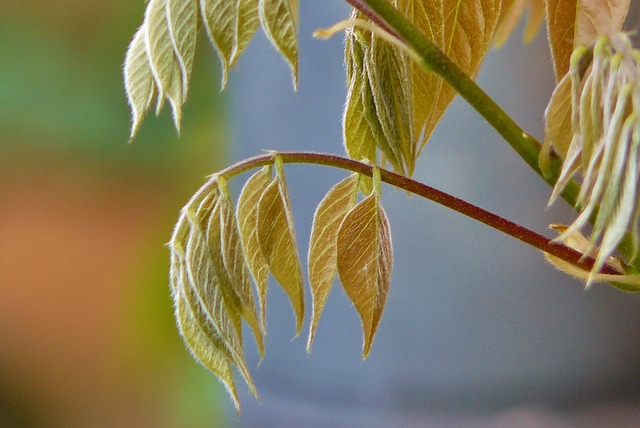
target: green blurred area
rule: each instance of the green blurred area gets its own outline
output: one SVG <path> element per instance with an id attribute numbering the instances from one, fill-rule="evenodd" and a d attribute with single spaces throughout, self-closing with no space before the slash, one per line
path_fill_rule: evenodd
<path id="1" fill-rule="evenodd" d="M 122 63 L 128 43 L 143 18 L 144 1 L 97 2 L 74 0 L 0 0 L 0 237 L 0 295 L 0 427 L 63 426 L 122 426 L 177 427 L 224 426 L 223 393 L 215 380 L 191 360 L 175 330 L 167 282 L 168 256 L 165 246 L 181 206 L 211 172 L 224 165 L 228 140 L 215 55 L 205 39 L 200 39 L 189 100 L 185 106 L 182 136 L 177 135 L 166 107 L 158 119 L 150 114 L 133 144 L 128 144 L 129 112 L 122 86 Z"/>

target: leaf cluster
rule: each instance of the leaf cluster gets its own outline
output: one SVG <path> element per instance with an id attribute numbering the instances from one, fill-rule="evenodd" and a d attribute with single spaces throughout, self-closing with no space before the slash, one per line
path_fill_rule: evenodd
<path id="1" fill-rule="evenodd" d="M 236 368 L 252 392 L 257 395 L 244 357 L 242 339 L 242 319 L 248 324 L 256 341 L 260 354 L 264 355 L 263 336 L 266 331 L 266 298 L 269 273 L 275 279 L 288 296 L 296 317 L 296 335 L 302 331 L 305 306 L 302 273 L 283 167 L 276 154 L 274 167 L 268 164 L 256 172 L 245 182 L 234 210 L 224 175 L 214 175 L 194 196 L 183 209 L 169 244 L 171 259 L 170 282 L 180 333 L 195 359 L 221 380 L 235 404 L 239 408 L 232 367 Z M 319 204 L 313 221 L 308 268 L 313 308 L 308 344 L 310 350 L 325 303 L 337 273 L 362 320 L 364 337 L 363 353 L 368 354 L 384 307 L 391 277 L 392 251 L 389 223 L 380 201 L 380 180 L 378 172 L 374 177 L 374 190 L 361 201 L 357 201 L 359 174 L 353 174 L 333 187 Z M 260 308 L 258 316 L 251 279 L 252 277 Z"/>
<path id="2" fill-rule="evenodd" d="M 210 41 L 217 51 L 223 66 L 222 86 L 226 84 L 229 70 L 238 60 L 260 25 L 290 66 L 295 85 L 297 85 L 298 65 L 297 31 L 298 23 L 298 0 L 150 0 L 147 6 L 143 23 L 136 32 L 128 48 L 124 64 L 124 73 L 125 88 L 132 114 L 131 139 L 135 136 L 146 113 L 156 98 L 156 114 L 162 109 L 165 99 L 170 103 L 176 128 L 180 129 L 182 104 L 186 101 L 193 64 L 197 35 L 199 27 L 204 27 Z"/>

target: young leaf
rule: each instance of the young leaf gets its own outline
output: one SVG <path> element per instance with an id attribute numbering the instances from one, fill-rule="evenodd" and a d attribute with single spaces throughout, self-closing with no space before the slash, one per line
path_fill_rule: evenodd
<path id="1" fill-rule="evenodd" d="M 252 38 L 260 24 L 258 8 L 258 0 L 237 0 L 238 4 L 238 13 L 236 21 L 235 36 L 235 45 L 230 62 L 232 66 L 244 51 L 247 45 Z"/>
<path id="2" fill-rule="evenodd" d="M 337 270 L 337 239 L 339 227 L 347 213 L 355 205 L 358 188 L 358 175 L 354 174 L 339 183 L 330 190 L 319 204 L 315 212 L 313 221 L 308 258 L 308 268 L 312 298 L 312 316 L 307 346 L 308 352 L 311 347 L 319 320 L 334 280 Z"/>
<path id="3" fill-rule="evenodd" d="M 242 315 L 252 329 L 256 341 L 261 355 L 264 355 L 264 347 L 262 337 L 262 331 L 260 327 L 247 266 L 245 262 L 245 257 L 231 201 L 225 192 L 221 192 L 221 196 L 218 205 L 220 216 L 220 251 L 225 271 L 225 278 L 231 285 L 239 300 Z"/>
<path id="4" fill-rule="evenodd" d="M 547 0 L 547 15 L 549 40 L 557 82 L 569 71 L 571 54 L 577 46 L 590 46 L 599 35 L 615 33 L 621 29 L 629 7 L 630 0 Z"/>
<path id="5" fill-rule="evenodd" d="M 538 32 L 539 27 L 545 16 L 546 11 L 545 6 L 545 0 L 508 0 L 503 3 L 499 26 L 496 30 L 494 37 L 494 44 L 499 48 L 506 42 L 516 26 L 520 21 L 525 10 L 529 8 L 528 17 L 528 21 L 524 33 L 524 42 L 531 42 Z"/>
<path id="6" fill-rule="evenodd" d="M 226 85 L 228 74 L 236 48 L 236 37 L 238 13 L 236 1 L 224 0 L 199 0 L 202 17 L 205 28 L 210 39 L 217 51 L 221 62 L 223 71 L 222 86 Z"/>
<path id="7" fill-rule="evenodd" d="M 176 317 L 179 330 L 184 341 L 191 353 L 194 359 L 201 364 L 220 380 L 230 396 L 237 411 L 241 410 L 233 378 L 233 374 L 228 361 L 222 353 L 216 348 L 210 345 L 209 340 L 188 308 L 184 299 L 179 299 L 176 304 Z"/>
<path id="8" fill-rule="evenodd" d="M 186 100 L 191 73 L 193 65 L 196 43 L 197 24 L 198 14 L 197 0 L 167 0 L 167 21 L 169 33 L 173 46 L 175 55 L 180 67 L 182 86 L 182 101 Z"/>
<path id="9" fill-rule="evenodd" d="M 241 240 L 245 255 L 248 267 L 254 279 L 258 293 L 258 298 L 260 307 L 262 331 L 266 331 L 266 295 L 268 282 L 269 266 L 267 261 L 261 251 L 257 233 L 258 227 L 258 203 L 261 197 L 271 180 L 271 170 L 269 166 L 265 166 L 248 179 L 243 188 L 239 197 L 237 206 L 236 213 Z"/>
<path id="10" fill-rule="evenodd" d="M 547 177 L 551 173 L 550 164 L 551 148 L 564 159 L 566 157 L 573 135 L 573 131 L 571 122 L 572 108 L 571 80 L 569 75 L 565 75 L 555 88 L 548 106 L 545 111 L 545 137 L 543 147 L 540 154 L 539 163 L 542 171 Z"/>
<path id="11" fill-rule="evenodd" d="M 158 111 L 162 106 L 162 101 L 165 96 L 171 104 L 175 126 L 179 131 L 181 118 L 181 109 L 184 99 L 181 64 L 176 55 L 173 41 L 169 29 L 167 11 L 168 13 L 167 0 L 151 0 L 146 9 L 144 27 L 146 31 L 145 38 L 145 44 L 151 70 L 158 88 Z"/>
<path id="12" fill-rule="evenodd" d="M 290 66 L 293 79 L 294 87 L 297 87 L 298 77 L 298 53 L 297 38 L 298 16 L 298 0 L 259 0 L 260 19 L 264 30 L 269 39 L 280 52 Z"/>
<path id="13" fill-rule="evenodd" d="M 127 51 L 124 64 L 124 70 L 125 90 L 128 102 L 131 108 L 132 122 L 130 134 L 130 140 L 137 134 L 142 121 L 152 102 L 156 91 L 156 87 L 152 73 L 149 64 L 144 40 L 145 36 L 145 30 L 142 26 L 136 33 Z"/>
<path id="14" fill-rule="evenodd" d="M 406 0 L 402 2 L 415 23 L 464 71 L 469 75 L 475 74 L 489 48 L 501 14 L 501 0 L 447 0 L 436 2 L 417 2 Z M 414 135 L 418 136 L 424 126 L 424 138 L 419 144 L 417 154 L 428 139 L 456 93 L 453 89 L 440 78 L 422 69 L 419 65 L 411 63 L 412 70 L 414 122 Z"/>
<path id="15" fill-rule="evenodd" d="M 375 44 L 371 44 L 365 51 L 365 67 L 368 71 L 373 96 L 376 101 L 376 112 L 382 125 L 393 153 L 398 157 L 403 168 L 394 167 L 401 172 L 405 171 L 410 175 L 413 171 L 416 158 L 455 95 L 455 91 L 435 74 L 425 70 L 418 64 L 406 59 L 406 54 L 397 47 L 388 47 L 405 60 L 399 62 L 394 56 L 375 48 Z M 468 75 L 475 74 L 490 45 L 501 15 L 501 0 L 472 0 L 466 1 L 454 0 L 421 2 L 410 0 L 398 0 L 393 3 L 408 17 Z M 347 63 L 352 52 L 346 49 Z M 366 117 L 364 107 L 359 113 Z M 384 42 L 378 41 L 380 47 Z M 393 127 L 389 126 L 392 120 Z"/>
<path id="16" fill-rule="evenodd" d="M 358 204 L 346 215 L 338 231 L 337 248 L 337 266 L 340 279 L 347 294 L 354 304 L 362 320 L 364 337 L 363 354 L 366 359 L 380 319 L 382 315 L 391 277 L 392 261 L 392 247 L 390 230 L 388 220 L 379 200 L 379 196 L 374 192 Z"/>
<path id="17" fill-rule="evenodd" d="M 172 279 L 181 278 L 180 282 L 171 288 L 181 291 L 177 296 L 183 296 L 193 316 L 203 333 L 208 339 L 208 345 L 223 354 L 231 364 L 236 366 L 252 392 L 256 394 L 243 354 L 241 335 L 236 326 L 235 319 L 239 318 L 239 313 L 230 313 L 231 306 L 225 303 L 224 291 L 221 287 L 221 282 L 216 270 L 206 238 L 205 229 L 209 219 L 219 199 L 218 191 L 213 191 L 199 200 L 195 200 L 184 208 L 183 214 L 188 222 L 189 233 L 186 242 L 183 262 L 178 265 L 178 275 L 172 275 Z M 178 233 L 183 233 L 184 227 L 177 228 L 171 243 L 181 239 Z M 171 245 L 172 253 L 180 260 L 180 249 Z"/>
<path id="18" fill-rule="evenodd" d="M 302 328 L 304 313 L 304 299 L 302 273 L 296 243 L 292 216 L 287 194 L 284 176 L 280 172 L 263 192 L 258 204 L 257 233 L 261 251 L 268 263 L 270 271 L 274 277 L 285 291 L 290 299 L 296 315 L 296 334 L 299 334 Z"/>

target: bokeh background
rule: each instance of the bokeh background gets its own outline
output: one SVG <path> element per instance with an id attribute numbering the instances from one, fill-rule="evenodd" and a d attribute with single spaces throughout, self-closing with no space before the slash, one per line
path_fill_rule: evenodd
<path id="1" fill-rule="evenodd" d="M 310 37 L 313 30 L 344 18 L 349 10 L 340 0 L 301 1 L 300 90 L 294 94 L 286 65 L 260 33 L 230 76 L 228 89 L 220 94 L 218 62 L 204 37 L 200 38 L 190 99 L 186 104 L 182 136 L 177 136 L 167 112 L 147 118 L 134 145 L 127 144 L 129 114 L 121 84 L 121 65 L 128 42 L 143 17 L 143 1 L 0 0 L 0 427 L 237 427 L 538 426 L 637 426 L 640 419 L 640 303 L 637 298 L 598 284 L 585 292 L 580 284 L 549 267 L 537 251 L 433 204 L 391 189 L 383 193 L 394 236 L 395 266 L 387 308 L 369 358 L 362 362 L 360 320 L 338 285 L 331 294 L 310 356 L 306 354 L 304 337 L 292 341 L 294 318 L 284 294 L 274 286 L 269 290 L 267 355 L 259 365 L 254 343 L 246 341 L 247 358 L 261 396 L 258 402 L 239 384 L 243 410 L 239 419 L 217 382 L 191 360 L 176 333 L 168 293 L 166 243 L 180 208 L 209 173 L 228 163 L 270 149 L 342 152 L 340 122 L 345 92 L 341 37 L 321 42 Z M 571 222 L 572 211 L 560 204 L 545 211 L 549 190 L 472 110 L 459 100 L 453 104 L 421 158 L 416 178 L 544 233 L 550 222 Z M 532 134 L 542 137 L 542 113 L 553 87 L 553 76 L 543 32 L 524 50 L 517 34 L 501 51 L 490 53 L 478 77 L 483 87 Z M 319 167 L 286 166 L 301 252 L 305 255 L 312 211 L 323 195 L 344 173 Z M 631 12 L 630 27 L 636 26 L 639 14 Z"/>

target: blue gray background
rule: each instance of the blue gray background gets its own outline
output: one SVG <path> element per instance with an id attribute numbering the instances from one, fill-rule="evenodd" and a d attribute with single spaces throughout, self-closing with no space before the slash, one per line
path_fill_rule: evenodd
<path id="1" fill-rule="evenodd" d="M 565 411 L 585 413 L 597 403 L 637 398 L 639 385 L 640 303 L 638 298 L 598 284 L 585 291 L 582 284 L 554 270 L 536 250 L 437 205 L 391 188 L 384 188 L 384 203 L 392 225 L 395 259 L 391 288 L 382 322 L 368 360 L 362 361 L 360 320 L 337 282 L 324 311 L 311 355 L 305 354 L 306 332 L 293 341 L 294 317 L 283 292 L 272 284 L 269 294 L 267 356 L 253 371 L 261 399 L 256 402 L 241 386 L 243 410 L 237 426 L 446 426 L 537 423 Z M 300 50 L 300 83 L 298 92 L 293 92 L 288 68 L 261 34 L 256 38 L 230 77 L 235 159 L 254 155 L 265 149 L 343 153 L 340 122 L 345 94 L 341 35 L 324 42 L 311 38 L 314 29 L 331 25 L 347 16 L 348 8 L 339 0 L 301 3 Z M 424 151 L 417 168 L 415 178 L 548 235 L 547 224 L 554 222 L 571 222 L 573 212 L 561 202 L 545 210 L 549 189 L 474 111 L 458 98 L 451 106 Z M 528 132 L 542 139 L 543 111 L 555 84 L 543 29 L 534 43 L 523 49 L 519 31 L 505 47 L 488 55 L 477 80 Z M 313 210 L 326 191 L 346 173 L 322 167 L 287 165 L 286 169 L 301 254 L 306 254 Z M 247 341 L 248 361 L 254 365 L 258 362 L 254 344 Z"/>

